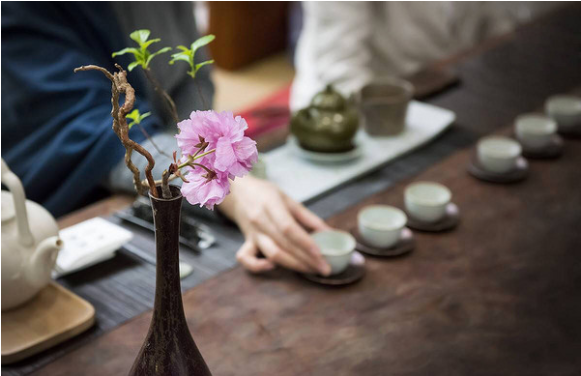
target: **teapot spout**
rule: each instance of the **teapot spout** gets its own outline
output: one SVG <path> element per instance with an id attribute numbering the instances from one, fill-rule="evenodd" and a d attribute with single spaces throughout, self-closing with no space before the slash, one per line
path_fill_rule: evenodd
<path id="1" fill-rule="evenodd" d="M 44 286 L 49 280 L 59 250 L 62 249 L 63 243 L 58 236 L 52 236 L 40 242 L 30 260 L 27 271 L 27 281 L 33 286 L 40 288 Z"/>

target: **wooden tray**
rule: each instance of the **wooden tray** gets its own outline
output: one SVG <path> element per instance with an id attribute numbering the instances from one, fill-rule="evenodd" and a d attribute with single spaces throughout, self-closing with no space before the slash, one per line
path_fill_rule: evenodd
<path id="1" fill-rule="evenodd" d="M 58 284 L 52 282 L 34 298 L 24 305 L 15 309 L 3 312 L 1 316 L 2 329 L 1 360 L 2 365 L 16 362 L 43 351 L 79 334 L 91 327 L 94 323 L 95 310 L 91 304 Z"/>

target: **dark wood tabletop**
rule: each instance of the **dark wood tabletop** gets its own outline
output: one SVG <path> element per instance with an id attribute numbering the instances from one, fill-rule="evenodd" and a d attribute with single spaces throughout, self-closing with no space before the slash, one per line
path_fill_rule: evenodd
<path id="1" fill-rule="evenodd" d="M 531 162 L 529 179 L 518 184 L 498 185 L 481 182 L 465 171 L 473 152 L 466 148 L 419 175 L 371 197 L 328 221 L 332 226 L 349 231 L 355 224 L 356 212 L 366 205 L 381 203 L 402 207 L 403 188 L 413 179 L 441 182 L 450 188 L 461 213 L 461 223 L 455 230 L 436 234 L 416 232 L 416 249 L 407 256 L 393 259 L 367 258 L 367 274 L 359 283 L 343 288 L 329 288 L 313 284 L 288 271 L 276 271 L 264 276 L 251 276 L 240 267 L 224 273 L 185 293 L 184 304 L 189 326 L 208 364 L 216 375 L 530 375 L 572 375 L 581 372 L 581 236 L 579 229 L 581 221 L 581 141 L 568 142 L 564 156 L 559 160 Z M 148 328 L 150 317 L 148 312 L 44 368 L 40 374 L 63 375 L 79 369 L 86 375 L 122 375 L 128 370 Z"/>
<path id="2" fill-rule="evenodd" d="M 579 374 L 581 367 L 581 290 L 581 233 L 576 229 L 581 221 L 581 152 L 579 141 L 567 141 L 565 155 L 557 161 L 532 163 L 530 178 L 520 184 L 501 186 L 479 182 L 465 172 L 471 151 L 467 149 L 479 136 L 507 127 L 517 114 L 538 109 L 549 95 L 569 91 L 581 84 L 581 6 L 576 4 L 545 17 L 474 52 L 444 63 L 458 74 L 462 83 L 427 101 L 457 112 L 457 124 L 433 143 L 310 204 L 311 208 L 337 228 L 350 229 L 361 205 L 378 202 L 401 206 L 403 188 L 411 180 L 435 180 L 450 186 L 462 214 L 461 224 L 456 230 L 443 234 L 417 234 L 416 250 L 408 256 L 392 260 L 367 258 L 367 275 L 360 283 L 344 288 L 324 288 L 301 279 L 288 271 L 277 271 L 265 276 L 251 276 L 238 266 L 209 279 L 184 294 L 184 303 L 190 328 L 208 364 L 216 375 L 280 375 L 479 374 Z M 150 315 L 149 311 L 96 338 L 36 371 L 37 375 L 126 375 L 146 333 Z"/>

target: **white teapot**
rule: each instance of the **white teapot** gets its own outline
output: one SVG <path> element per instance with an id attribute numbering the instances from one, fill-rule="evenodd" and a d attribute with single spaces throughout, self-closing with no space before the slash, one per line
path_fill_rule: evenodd
<path id="1" fill-rule="evenodd" d="M 22 304 L 32 298 L 49 283 L 58 252 L 62 246 L 62 242 L 58 236 L 58 227 L 56 221 L 46 209 L 36 203 L 26 200 L 24 190 L 21 182 L 2 159 L 1 168 L 1 182 L 11 190 L 9 191 L 1 190 L 1 307 L 2 311 L 10 309 Z"/>

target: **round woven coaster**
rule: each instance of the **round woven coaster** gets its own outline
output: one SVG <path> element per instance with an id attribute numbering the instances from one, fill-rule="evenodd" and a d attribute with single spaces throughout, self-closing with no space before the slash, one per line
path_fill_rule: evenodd
<path id="1" fill-rule="evenodd" d="M 302 277 L 312 282 L 324 285 L 338 286 L 343 285 L 348 285 L 356 282 L 363 278 L 365 274 L 365 259 L 361 253 L 356 251 L 353 252 L 349 266 L 341 273 L 333 275 L 327 277 L 316 274 L 311 274 L 297 273 Z"/>
<path id="2" fill-rule="evenodd" d="M 557 134 L 555 134 L 552 138 L 550 143 L 546 147 L 540 148 L 534 148 L 528 147 L 523 143 L 523 154 L 526 158 L 539 159 L 548 159 L 557 158 L 561 156 L 564 148 L 564 143 L 562 137 Z"/>
<path id="3" fill-rule="evenodd" d="M 394 245 L 387 248 L 375 247 L 367 244 L 360 234 L 357 228 L 353 229 L 351 232 L 357 242 L 356 249 L 361 252 L 370 255 L 380 257 L 396 257 L 410 252 L 414 249 L 415 242 L 413 232 L 407 227 L 402 230 L 399 242 Z"/>
<path id="4" fill-rule="evenodd" d="M 516 164 L 514 169 L 505 173 L 496 173 L 484 169 L 476 157 L 473 157 L 468 166 L 468 172 L 473 176 L 484 181 L 503 184 L 514 183 L 524 180 L 528 175 L 529 168 L 527 160 L 522 156 L 517 159 Z"/>
<path id="5" fill-rule="evenodd" d="M 444 217 L 440 220 L 436 222 L 427 222 L 414 218 L 411 214 L 406 212 L 408 219 L 407 226 L 415 230 L 430 232 L 439 232 L 446 231 L 450 230 L 454 228 L 459 224 L 460 218 L 460 214 L 457 205 L 453 203 L 449 203 L 446 207 L 446 213 Z"/>

